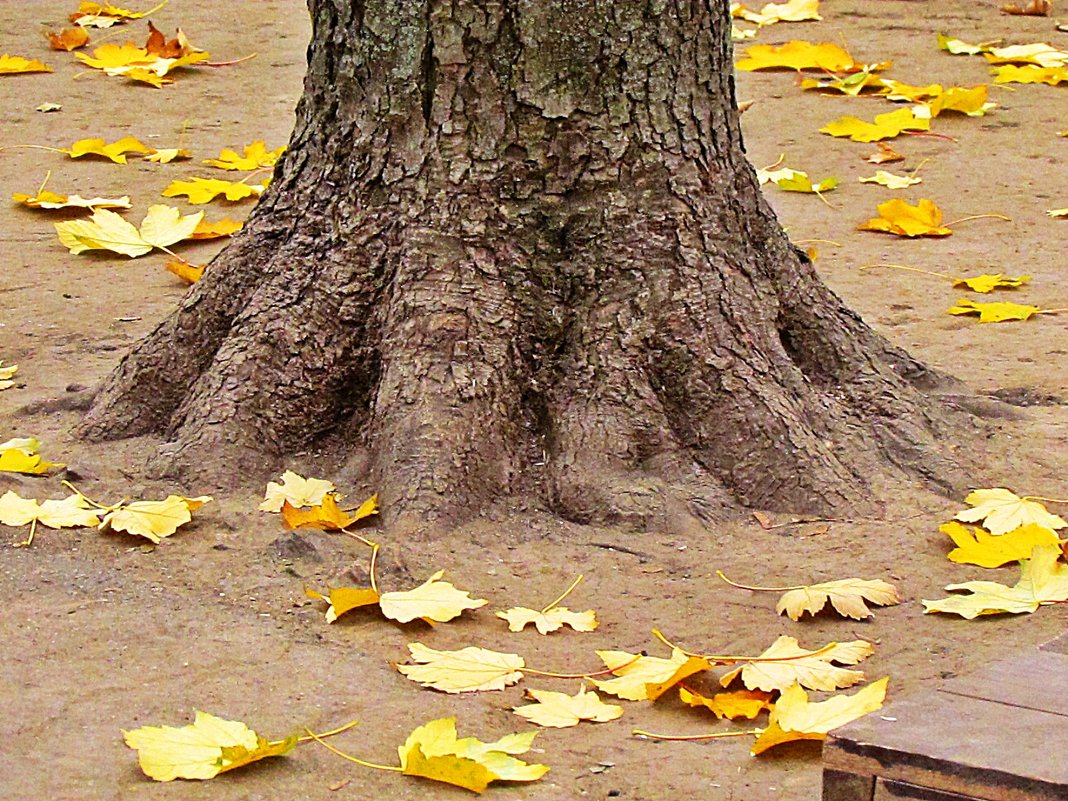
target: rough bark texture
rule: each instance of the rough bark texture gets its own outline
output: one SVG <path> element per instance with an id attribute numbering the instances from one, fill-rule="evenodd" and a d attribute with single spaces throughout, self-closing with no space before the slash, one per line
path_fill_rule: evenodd
<path id="1" fill-rule="evenodd" d="M 242 232 L 174 313 L 121 363 L 102 390 L 81 431 L 98 438 L 165 432 L 165 457 L 182 466 L 219 447 L 250 463 L 326 437 L 367 454 L 372 479 L 392 507 L 473 513 L 494 496 L 542 488 L 553 509 L 576 520 L 646 519 L 676 504 L 703 518 L 740 505 L 813 511 L 862 502 L 881 478 L 910 476 L 953 487 L 963 478 L 936 440 L 947 413 L 928 393 L 941 379 L 873 332 L 819 281 L 807 259 L 792 247 L 763 198 L 745 158 L 733 90 L 727 0 L 309 0 L 314 33 L 295 132 L 273 183 Z"/>

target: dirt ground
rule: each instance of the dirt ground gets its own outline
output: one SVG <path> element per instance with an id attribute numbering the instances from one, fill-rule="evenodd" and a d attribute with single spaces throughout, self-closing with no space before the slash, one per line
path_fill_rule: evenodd
<path id="1" fill-rule="evenodd" d="M 249 482 L 245 491 L 221 495 L 175 536 L 154 548 L 132 537 L 80 529 L 40 532 L 32 548 L 0 548 L 0 706 L 6 725 L 0 756 L 0 799 L 27 799 L 460 799 L 466 791 L 349 765 L 316 745 L 206 782 L 154 783 L 143 776 L 119 731 L 147 724 L 185 724 L 196 708 L 243 721 L 272 739 L 307 725 L 320 731 L 357 718 L 362 723 L 334 744 L 367 759 L 390 764 L 410 728 L 434 717 L 457 715 L 461 732 L 488 739 L 528 727 L 509 712 L 527 687 L 575 690 L 579 682 L 529 678 L 503 692 L 456 697 L 419 689 L 390 667 L 414 640 L 442 649 L 476 645 L 521 653 L 532 667 L 563 672 L 596 669 L 595 648 L 665 653 L 649 632 L 655 627 L 690 650 L 754 654 L 785 633 L 812 649 L 830 640 L 867 639 L 878 649 L 864 667 L 871 678 L 889 675 L 891 697 L 900 697 L 1054 637 L 1068 626 L 1066 607 L 971 622 L 921 614 L 920 598 L 940 597 L 943 584 L 980 578 L 1015 582 L 1013 567 L 994 573 L 947 562 L 947 539 L 936 530 L 961 504 L 917 489 L 886 500 L 882 519 L 833 522 L 824 534 L 799 525 L 765 531 L 751 520 L 696 530 L 627 532 L 569 525 L 537 511 L 498 508 L 436 546 L 393 541 L 388 531 L 371 531 L 384 545 L 383 585 L 405 589 L 436 570 L 492 604 L 447 626 L 394 625 L 358 612 L 329 627 L 303 587 L 321 587 L 367 554 L 342 535 L 284 532 L 275 517 L 255 511 L 263 484 Z M 987 421 L 990 436 L 972 452 L 976 484 L 1059 498 L 1068 494 L 1067 315 L 990 326 L 944 313 L 963 294 L 941 279 L 898 271 L 859 271 L 864 264 L 891 262 L 955 274 L 1028 273 L 1034 282 L 1010 299 L 1050 308 L 1068 307 L 1064 252 L 1068 222 L 1049 219 L 1043 210 L 1068 205 L 1065 175 L 1068 89 L 1040 85 L 990 89 L 999 108 L 985 118 L 945 117 L 934 128 L 958 141 L 905 136 L 894 143 L 925 182 L 901 195 L 856 180 L 874 170 L 860 158 L 875 148 L 818 134 L 818 128 L 845 113 L 868 117 L 890 109 L 884 101 L 803 94 L 790 73 L 739 75 L 739 98 L 757 101 L 744 117 L 750 157 L 760 167 L 786 153 L 788 165 L 842 181 L 826 198 L 768 190 L 794 240 L 821 240 L 817 268 L 838 293 L 889 338 L 983 393 L 1017 402 L 1014 416 Z M 272 148 L 286 142 L 301 82 L 308 29 L 304 5 L 296 0 L 173 0 L 152 19 L 168 33 L 178 24 L 219 62 L 258 52 L 251 62 L 187 74 L 162 91 L 82 71 L 71 56 L 47 51 L 40 29 L 60 26 L 74 1 L 0 4 L 0 51 L 47 60 L 54 74 L 0 77 L 1 143 L 65 147 L 78 138 L 136 136 L 155 146 L 189 146 L 198 160 L 261 138 Z M 47 456 L 69 464 L 69 473 L 39 479 L 0 474 L 0 488 L 39 498 L 61 496 L 63 477 L 99 501 L 205 491 L 147 480 L 139 467 L 155 443 L 146 440 L 90 445 L 69 437 L 80 414 L 63 401 L 102 378 L 126 349 L 173 307 L 186 288 L 163 268 L 164 257 L 70 256 L 57 240 L 48 214 L 0 203 L 0 359 L 19 365 L 16 387 L 0 393 L 0 437 L 38 436 Z M 633 727 L 686 734 L 731 729 L 667 699 L 629 704 L 619 722 L 541 733 L 532 756 L 553 768 L 535 785 L 495 785 L 486 795 L 504 799 L 812 801 L 820 795 L 819 745 L 806 742 L 751 759 L 746 738 L 701 742 L 653 742 L 629 736 Z M 765 44 L 799 38 L 845 43 L 861 61 L 894 60 L 890 76 L 911 83 L 974 84 L 990 80 L 982 58 L 949 56 L 936 48 L 939 30 L 969 41 L 1068 42 L 1051 19 L 1001 17 L 995 3 L 824 0 L 824 22 L 773 26 L 758 37 Z M 53 191 L 133 195 L 136 221 L 171 179 L 212 173 L 196 161 L 166 165 L 73 160 L 41 149 L 0 151 L 0 193 L 32 192 L 51 169 Z M 894 580 L 907 601 L 862 624 L 824 616 L 798 623 L 774 615 L 775 596 L 732 589 L 716 580 L 715 569 L 748 583 L 789 584 L 856 576 Z M 854 230 L 891 196 L 935 198 L 950 219 L 988 212 L 1009 216 L 962 223 L 951 238 L 908 241 Z M 509 634 L 491 610 L 548 603 L 580 571 L 587 577 L 568 603 L 598 610 L 602 625 L 594 634 Z M 220 246 L 210 242 L 183 246 L 182 255 L 203 262 Z M 314 475 L 323 471 L 312 452 L 287 465 Z M 113 41 L 143 40 L 144 24 L 114 31 Z M 34 111 L 43 101 L 63 104 L 58 114 Z M 341 486 L 354 499 L 374 488 Z M 224 213 L 242 217 L 250 207 L 238 203 Z M 22 533 L 0 527 L 8 543 Z"/>

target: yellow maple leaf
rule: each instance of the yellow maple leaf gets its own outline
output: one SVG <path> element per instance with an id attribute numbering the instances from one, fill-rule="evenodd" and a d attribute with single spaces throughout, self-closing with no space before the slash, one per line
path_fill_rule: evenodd
<path id="1" fill-rule="evenodd" d="M 814 184 L 807 174 L 802 171 L 791 171 L 793 175 L 783 176 L 773 181 L 779 188 L 785 191 L 820 194 L 835 189 L 838 184 L 838 179 L 831 177 L 826 178 Z"/>
<path id="2" fill-rule="evenodd" d="M 19 74 L 39 72 L 53 72 L 51 67 L 39 61 L 11 55 L 4 54 L 0 56 L 0 75 L 9 74 Z"/>
<path id="3" fill-rule="evenodd" d="M 76 52 L 75 57 L 91 68 L 101 70 L 114 70 L 128 68 L 135 65 L 145 66 L 158 58 L 149 54 L 147 50 L 132 43 L 127 42 L 121 45 L 114 43 L 106 43 L 94 49 L 91 55 Z"/>
<path id="4" fill-rule="evenodd" d="M 327 494 L 336 492 L 336 487 L 332 482 L 322 479 L 310 478 L 306 479 L 293 471 L 287 470 L 282 474 L 282 483 L 272 482 L 267 483 L 264 499 L 258 506 L 259 511 L 280 512 L 286 502 L 297 508 L 319 506 Z"/>
<path id="5" fill-rule="evenodd" d="M 60 151 L 67 154 L 73 159 L 91 155 L 101 156 L 119 164 L 127 164 L 126 153 L 148 154 L 154 152 L 134 137 L 126 136 L 108 145 L 103 138 L 89 138 L 76 141 L 68 148 Z"/>
<path id="6" fill-rule="evenodd" d="M 186 160 L 191 158 L 191 153 L 188 149 L 182 148 L 167 148 L 165 149 L 157 149 L 145 157 L 146 161 L 163 164 L 178 160 Z"/>
<path id="7" fill-rule="evenodd" d="M 903 189 L 922 182 L 922 178 L 911 176 L 898 175 L 888 171 L 882 170 L 877 170 L 873 176 L 858 178 L 859 182 L 864 183 L 875 183 L 894 190 Z"/>
<path id="8" fill-rule="evenodd" d="M 976 523 L 981 521 L 990 533 L 996 536 L 1005 534 L 1025 525 L 1033 524 L 1054 531 L 1068 526 L 1068 522 L 1061 518 L 1048 512 L 1044 505 L 1027 496 L 1021 497 L 1005 488 L 999 487 L 990 489 L 977 489 L 968 494 L 963 500 L 973 508 L 956 513 L 954 519 L 964 522 Z"/>
<path id="9" fill-rule="evenodd" d="M 333 493 L 327 493 L 320 505 L 298 509 L 285 501 L 282 506 L 281 513 L 284 526 L 288 529 L 307 528 L 313 528 L 327 531 L 344 529 L 356 522 L 358 518 L 347 515 L 337 504 L 336 497 Z"/>
<path id="10" fill-rule="evenodd" d="M 994 302 L 986 303 L 978 302 L 967 299 L 960 299 L 955 306 L 947 310 L 949 314 L 958 315 L 978 314 L 980 323 L 1026 320 L 1032 316 L 1044 312 L 1039 307 L 1008 302 Z"/>
<path id="11" fill-rule="evenodd" d="M 500 690 L 521 680 L 523 676 L 522 669 L 525 665 L 523 658 L 515 654 L 498 652 L 472 646 L 455 651 L 439 651 L 417 642 L 408 645 L 412 661 L 417 664 L 394 664 L 397 670 L 411 680 L 425 686 L 448 693 L 455 693 Z"/>
<path id="12" fill-rule="evenodd" d="M 0 444 L 0 472 L 9 472 L 33 475 L 41 475 L 46 473 L 50 470 L 64 467 L 64 463 L 56 463 L 45 461 L 38 453 L 40 443 L 35 438 L 17 438 Z M 6 368 L 0 368 L 0 379 L 8 380 L 17 370 L 17 365 Z"/>
<path id="13" fill-rule="evenodd" d="M 1021 560 L 1021 577 L 1017 584 L 1011 587 L 990 581 L 976 581 L 947 585 L 946 591 L 965 591 L 968 595 L 956 595 L 934 601 L 922 600 L 925 613 L 945 613 L 956 614 L 967 619 L 994 614 L 1021 614 L 1034 612 L 1042 605 L 1068 601 L 1068 565 L 1058 561 L 1061 554 L 1059 545 L 1035 545 L 1032 550 L 1030 559 Z"/>
<path id="14" fill-rule="evenodd" d="M 30 525 L 30 531 L 26 539 L 15 546 L 27 546 L 32 544 L 38 523 L 47 527 L 55 529 L 73 527 L 98 526 L 101 512 L 90 505 L 82 495 L 75 493 L 64 499 L 49 499 L 39 504 L 33 499 L 22 498 L 12 491 L 7 491 L 0 499 L 0 523 L 7 526 L 18 527 Z"/>
<path id="15" fill-rule="evenodd" d="M 172 259 L 165 264 L 166 269 L 190 285 L 197 282 L 203 275 L 205 267 L 187 262 L 180 261 Z"/>
<path id="16" fill-rule="evenodd" d="M 1030 84 L 1041 83 L 1055 86 L 1062 82 L 1068 81 L 1068 66 L 1055 66 L 1045 67 L 1033 65 L 1016 66 L 1011 64 L 998 67 L 993 70 L 995 84 L 1013 83 Z"/>
<path id="17" fill-rule="evenodd" d="M 138 229 L 116 213 L 103 209 L 95 209 L 90 220 L 74 220 L 53 224 L 62 243 L 73 254 L 79 254 L 88 250 L 103 249 L 126 255 L 132 258 L 146 254 L 157 248 L 165 250 L 170 246 L 191 236 L 203 217 L 203 212 L 183 216 L 177 208 L 160 204 L 151 206 Z"/>
<path id="18" fill-rule="evenodd" d="M 989 51 L 989 46 L 984 44 L 977 45 L 973 45 L 956 38 L 949 37 L 943 34 L 938 34 L 938 44 L 941 49 L 955 55 L 975 55 Z"/>
<path id="19" fill-rule="evenodd" d="M 854 685 L 864 680 L 863 671 L 842 668 L 832 664 L 855 665 L 875 652 L 872 644 L 862 640 L 831 644 L 815 651 L 803 650 L 795 638 L 782 635 L 754 661 L 746 661 L 720 678 L 721 685 L 727 687 L 739 674 L 747 688 L 768 691 L 782 690 L 796 682 L 812 690 L 833 690 Z"/>
<path id="20" fill-rule="evenodd" d="M 852 74 L 822 78 L 806 78 L 801 81 L 801 88 L 807 90 L 815 90 L 837 92 L 851 96 L 858 96 L 867 89 L 883 89 L 889 82 L 870 70 L 863 70 Z"/>
<path id="21" fill-rule="evenodd" d="M 171 495 L 161 501 L 133 501 L 106 513 L 98 528 L 126 532 L 133 535 L 142 536 L 155 543 L 159 543 L 161 539 L 172 535 L 177 529 L 192 519 L 191 513 L 204 504 L 212 500 L 212 496 L 202 496 L 195 498 L 187 498 L 175 495 Z"/>
<path id="22" fill-rule="evenodd" d="M 745 71 L 788 68 L 797 70 L 816 69 L 834 73 L 855 71 L 860 67 L 846 50 L 832 43 L 813 43 L 805 41 L 792 41 L 780 46 L 766 45 L 755 45 L 746 49 L 746 57 L 736 63 L 736 68 Z"/>
<path id="23" fill-rule="evenodd" d="M 1036 545 L 1058 545 L 1060 541 L 1052 530 L 1033 523 L 1024 525 L 997 537 L 981 528 L 969 528 L 958 522 L 952 521 L 940 526 L 938 530 L 950 537 L 957 547 L 948 553 L 949 560 L 963 564 L 972 564 L 987 568 L 996 568 L 1008 563 L 1028 558 Z"/>
<path id="24" fill-rule="evenodd" d="M 327 596 L 309 588 L 304 591 L 309 598 L 327 601 L 329 605 L 326 614 L 326 623 L 332 623 L 345 613 L 354 609 L 378 603 L 380 595 L 376 590 L 369 588 L 341 587 L 337 588 L 329 588 Z"/>
<path id="25" fill-rule="evenodd" d="M 69 17 L 70 21 L 82 26 L 89 27 L 107 28 L 116 24 L 143 17 L 159 8 L 159 6 L 147 12 L 135 12 L 114 5 L 110 3 L 81 2 L 77 11 L 72 13 Z"/>
<path id="26" fill-rule="evenodd" d="M 515 713 L 543 727 L 562 728 L 576 726 L 583 720 L 595 722 L 606 722 L 619 718 L 624 711 L 621 706 L 603 703 L 595 691 L 587 691 L 583 684 L 574 696 L 565 693 L 533 689 L 527 690 L 527 697 L 536 703 L 513 707 Z"/>
<path id="27" fill-rule="evenodd" d="M 116 198 L 106 198 L 102 197 L 84 198 L 78 195 L 64 195 L 45 190 L 39 190 L 36 194 L 12 193 L 12 200 L 28 207 L 50 210 L 70 208 L 121 208 L 126 209 L 131 207 L 129 195 Z"/>
<path id="28" fill-rule="evenodd" d="M 15 383 L 12 377 L 18 372 L 18 365 L 10 365 L 4 366 L 3 360 L 0 360 L 0 390 L 5 390 L 11 388 Z M 0 454 L 7 449 L 4 445 L 0 445 Z M 8 447 L 14 447 L 9 444 Z"/>
<path id="29" fill-rule="evenodd" d="M 243 227 L 243 223 L 228 218 L 224 218 L 219 220 L 210 222 L 206 220 L 202 220 L 193 233 L 191 238 L 196 240 L 221 238 L 231 236 Z"/>
<path id="30" fill-rule="evenodd" d="M 381 595 L 380 604 L 383 614 L 388 618 L 404 623 L 420 618 L 429 621 L 446 622 L 459 616 L 465 609 L 477 609 L 487 604 L 488 600 L 472 598 L 468 592 L 457 589 L 451 583 L 440 580 L 445 571 L 438 571 L 420 586 L 408 591 L 400 592 L 388 592 Z"/>
<path id="31" fill-rule="evenodd" d="M 890 233 L 900 236 L 912 237 L 923 236 L 949 236 L 952 232 L 949 228 L 941 226 L 942 212 L 932 200 L 920 199 L 915 207 L 900 199 L 895 198 L 877 206 L 879 216 L 857 226 L 859 230 L 867 230 Z"/>
<path id="32" fill-rule="evenodd" d="M 822 609 L 828 601 L 839 614 L 852 619 L 864 619 L 874 616 L 865 601 L 881 606 L 896 605 L 902 601 L 894 585 L 881 580 L 866 580 L 850 578 L 794 588 L 786 592 L 777 603 L 776 610 L 779 614 L 785 613 L 793 620 L 799 620 L 806 611 L 814 615 Z"/>
<path id="33" fill-rule="evenodd" d="M 281 155 L 286 150 L 284 146 L 268 151 L 265 144 L 261 139 L 243 147 L 244 154 L 243 156 L 230 149 L 223 149 L 217 159 L 206 159 L 203 163 L 225 170 L 247 171 L 263 168 L 273 167 Z"/>
<path id="34" fill-rule="evenodd" d="M 627 700 L 654 700 L 680 681 L 696 673 L 709 669 L 712 664 L 704 657 L 688 655 L 680 649 L 673 648 L 671 657 L 667 659 L 642 655 L 636 655 L 620 651 L 597 651 L 598 655 L 616 678 L 605 680 L 591 679 L 592 683 L 600 690 Z"/>
<path id="35" fill-rule="evenodd" d="M 756 755 L 776 745 L 797 740 L 823 740 L 831 730 L 881 708 L 885 699 L 888 677 L 871 683 L 851 696 L 838 695 L 821 702 L 809 702 L 807 693 L 797 684 L 786 687 L 772 709 L 768 727 L 764 729 L 752 746 L 751 753 Z"/>
<path id="36" fill-rule="evenodd" d="M 521 631 L 529 624 L 534 624 L 540 634 L 546 634 L 556 631 L 567 625 L 576 631 L 587 632 L 595 630 L 598 624 L 594 610 L 588 610 L 584 612 L 575 612 L 565 607 L 558 606 L 540 611 L 522 607 L 514 607 L 507 610 L 495 612 L 496 616 L 508 622 L 510 631 L 516 632 Z"/>
<path id="37" fill-rule="evenodd" d="M 398 748 L 401 770 L 405 774 L 452 784 L 480 793 L 493 781 L 535 781 L 550 769 L 544 765 L 526 763 L 514 756 L 528 751 L 537 732 L 509 735 L 491 743 L 484 743 L 473 737 L 458 738 L 455 726 L 455 717 L 431 721 L 414 729 L 403 745 Z"/>
<path id="38" fill-rule="evenodd" d="M 1068 53 L 1046 43 L 1034 43 L 1030 44 L 991 48 L 983 53 L 988 62 L 992 64 L 1015 64 L 1036 65 L 1042 67 L 1055 67 L 1068 65 Z"/>
<path id="39" fill-rule="evenodd" d="M 221 773 L 270 757 L 284 755 L 293 749 L 297 743 L 297 737 L 293 736 L 280 741 L 270 742 L 259 736 L 243 723 L 224 719 L 197 710 L 194 723 L 183 727 L 157 726 L 146 726 L 123 732 L 126 745 L 137 751 L 140 766 L 144 773 L 157 781 L 166 782 L 177 778 L 204 780 L 210 779 Z"/>
<path id="40" fill-rule="evenodd" d="M 780 3 L 768 3 L 758 12 L 751 11 L 741 4 L 732 4 L 731 11 L 732 16 L 761 26 L 783 22 L 818 21 L 822 19 L 818 12 L 819 0 L 790 0 Z"/>
<path id="41" fill-rule="evenodd" d="M 719 692 L 710 697 L 704 696 L 685 687 L 680 687 L 680 700 L 692 707 L 702 707 L 712 711 L 719 719 L 753 719 L 763 710 L 772 708 L 773 693 L 746 689 L 729 692 Z"/>
<path id="42" fill-rule="evenodd" d="M 905 131 L 927 131 L 930 127 L 930 119 L 916 116 L 911 109 L 906 108 L 876 115 L 873 122 L 868 122 L 853 116 L 845 116 L 820 128 L 820 132 L 836 137 L 849 137 L 852 141 L 865 142 L 872 142 L 896 137 Z"/>
<path id="43" fill-rule="evenodd" d="M 987 101 L 988 91 L 986 85 L 979 85 L 974 87 L 948 87 L 927 102 L 927 106 L 931 117 L 936 117 L 945 111 L 954 111 L 962 113 L 968 116 L 983 116 L 995 106 Z"/>
<path id="44" fill-rule="evenodd" d="M 50 47 L 54 50 L 70 52 L 86 45 L 89 41 L 89 34 L 84 28 L 79 27 L 60 30 L 60 32 L 48 31 L 45 34 L 49 41 Z"/>
<path id="45" fill-rule="evenodd" d="M 222 195 L 227 200 L 234 202 L 251 197 L 258 197 L 266 189 L 266 183 L 256 184 L 247 184 L 239 182 L 233 182 L 216 179 L 194 178 L 187 181 L 176 180 L 167 186 L 162 193 L 164 197 L 188 196 L 188 202 L 195 205 L 205 204 L 212 201 L 215 197 Z"/>
<path id="46" fill-rule="evenodd" d="M 1032 277 L 1025 275 L 1013 278 L 1000 273 L 995 274 L 982 274 L 977 276 L 958 278 L 954 279 L 953 287 L 963 287 L 979 293 L 989 293 L 998 288 L 1017 288 L 1029 282 Z"/>

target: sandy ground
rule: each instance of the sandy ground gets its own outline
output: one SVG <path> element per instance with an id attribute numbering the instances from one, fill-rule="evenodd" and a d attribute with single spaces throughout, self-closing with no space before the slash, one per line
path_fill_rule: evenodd
<path id="1" fill-rule="evenodd" d="M 6 722 L 0 757 L 0 799 L 292 799 L 468 797 L 463 790 L 355 767 L 316 746 L 205 782 L 153 783 L 141 774 L 119 731 L 145 724 L 185 724 L 196 708 L 243 720 L 268 737 L 362 720 L 335 745 L 386 764 L 415 723 L 456 714 L 462 732 L 489 738 L 527 727 L 506 710 L 520 702 L 524 686 L 574 690 L 579 682 L 531 678 L 504 692 L 457 698 L 419 689 L 389 667 L 414 640 L 442 649 L 474 644 L 523 654 L 533 667 L 571 672 L 596 668 L 596 648 L 663 651 L 649 633 L 654 627 L 694 651 L 754 653 L 785 632 L 808 646 L 861 637 L 878 645 L 866 668 L 872 678 L 889 675 L 891 696 L 899 697 L 1058 635 L 1068 622 L 1068 609 L 1044 608 L 1035 615 L 970 622 L 921 614 L 920 598 L 938 597 L 944 583 L 982 578 L 1014 582 L 1013 568 L 992 574 L 946 561 L 946 539 L 936 530 L 961 504 L 917 490 L 887 500 L 883 519 L 832 523 L 824 534 L 797 525 L 766 531 L 750 521 L 711 527 L 705 532 L 627 532 L 571 526 L 541 514 L 494 512 L 434 548 L 391 541 L 388 531 L 372 533 L 384 543 L 386 588 L 408 587 L 438 569 L 492 605 L 447 626 L 394 625 L 360 612 L 330 627 L 302 589 L 323 584 L 366 556 L 355 542 L 334 534 L 287 535 L 273 517 L 255 511 L 260 486 L 206 505 L 193 523 L 155 549 L 132 537 L 86 530 L 42 531 L 31 549 L 0 548 L 0 706 Z M 892 262 L 954 274 L 1027 272 L 1035 280 L 1012 300 L 1051 308 L 1068 306 L 1063 257 L 1068 222 L 1048 219 L 1043 210 L 1068 205 L 1064 176 L 1067 89 L 1044 86 L 991 89 L 998 110 L 981 120 L 950 116 L 935 127 L 958 141 L 908 136 L 894 142 L 925 182 L 899 196 L 935 198 L 950 219 L 989 212 L 1011 217 L 964 222 L 951 238 L 908 241 L 853 230 L 891 192 L 856 180 L 873 169 L 860 158 L 874 148 L 820 135 L 817 128 L 845 113 L 869 117 L 890 108 L 882 101 L 805 94 L 783 73 L 740 75 L 739 97 L 756 101 L 744 118 L 750 154 L 759 167 L 786 153 L 788 165 L 843 182 L 827 199 L 768 190 L 795 240 L 820 240 L 817 266 L 828 282 L 889 338 L 982 392 L 1022 401 L 1015 418 L 990 421 L 990 437 L 973 450 L 977 484 L 1057 497 L 1068 495 L 1065 399 L 1068 315 L 990 326 L 944 312 L 962 294 L 941 279 L 897 271 L 859 272 L 866 263 Z M 160 91 L 82 72 L 71 56 L 47 51 L 39 29 L 60 24 L 74 2 L 0 3 L 0 51 L 45 58 L 54 74 L 0 78 L 1 144 L 64 146 L 81 137 L 133 135 L 161 148 L 183 142 L 199 160 L 260 138 L 273 147 L 286 142 L 301 81 L 308 28 L 304 6 L 295 0 L 174 1 L 152 18 L 165 31 L 179 25 L 218 61 L 259 52 L 252 62 L 185 75 Z M 70 473 L 43 479 L 0 475 L 0 487 L 40 498 L 60 496 L 65 476 L 98 500 L 164 495 L 179 488 L 146 480 L 137 467 L 153 445 L 146 440 L 88 446 L 68 436 L 79 415 L 61 400 L 100 380 L 129 345 L 152 328 L 186 291 L 156 257 L 70 256 L 58 242 L 47 214 L 0 204 L 0 358 L 20 366 L 17 387 L 0 393 L 0 437 L 38 435 L 48 456 L 70 464 Z M 537 784 L 493 787 L 491 798 L 749 801 L 811 801 L 819 796 L 819 744 L 809 743 L 750 758 L 747 739 L 663 744 L 630 737 L 632 727 L 684 734 L 731 729 L 668 700 L 629 704 L 621 721 L 539 735 L 533 756 L 553 769 Z M 824 0 L 825 22 L 767 28 L 762 43 L 798 38 L 846 43 L 860 60 L 894 60 L 891 76 L 911 83 L 977 83 L 989 80 L 983 60 L 940 53 L 934 37 L 941 30 L 968 40 L 1068 41 L 1049 19 L 1003 18 L 993 3 Z M 73 160 L 40 149 L 0 151 L 0 193 L 31 192 L 51 169 L 54 191 L 133 195 L 136 221 L 173 178 L 211 174 L 195 162 L 166 165 Z M 715 578 L 715 569 L 754 583 L 795 584 L 855 575 L 896 581 L 907 601 L 862 624 L 823 616 L 796 624 L 774 614 L 775 596 L 730 589 Z M 581 570 L 587 577 L 569 604 L 599 610 L 602 625 L 595 634 L 509 634 L 491 610 L 548 603 Z M 186 257 L 206 261 L 218 244 L 184 246 Z M 302 454 L 290 466 L 315 474 L 314 454 Z M 115 40 L 143 39 L 144 25 L 115 33 Z M 58 114 L 33 110 L 46 100 L 64 105 Z M 225 209 L 225 215 L 245 216 L 248 204 Z M 369 488 L 341 487 L 355 497 Z M 9 543 L 21 532 L 1 529 Z"/>

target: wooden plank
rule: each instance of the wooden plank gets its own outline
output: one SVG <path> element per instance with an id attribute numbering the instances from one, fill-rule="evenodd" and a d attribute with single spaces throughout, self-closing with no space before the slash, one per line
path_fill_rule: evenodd
<path id="1" fill-rule="evenodd" d="M 875 783 L 875 777 L 871 775 L 862 775 L 825 768 L 823 772 L 821 801 L 872 801 Z"/>
<path id="2" fill-rule="evenodd" d="M 873 801 L 997 801 L 997 799 L 977 799 L 973 796 L 965 796 L 957 793 L 947 792 L 896 781 L 879 779 L 876 783 Z"/>
<path id="3" fill-rule="evenodd" d="M 830 735 L 824 747 L 824 766 L 829 769 L 876 776 L 939 790 L 999 801 L 1063 801 L 1068 798 L 1068 760 L 1061 759 L 1053 745 L 1068 740 L 1068 719 L 1064 716 L 936 691 L 896 701 L 879 711 L 839 728 Z"/>
<path id="4" fill-rule="evenodd" d="M 950 680 L 941 688 L 942 692 L 999 702 L 1011 706 L 1043 711 L 1068 717 L 1068 655 L 1053 652 L 1033 651 L 1014 658 L 996 662 L 974 673 Z"/>
<path id="5" fill-rule="evenodd" d="M 1068 654 L 1068 632 L 1058 637 L 1051 641 L 1039 646 L 1040 650 L 1056 653 L 1064 654 Z"/>

